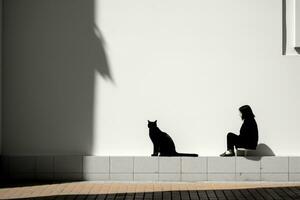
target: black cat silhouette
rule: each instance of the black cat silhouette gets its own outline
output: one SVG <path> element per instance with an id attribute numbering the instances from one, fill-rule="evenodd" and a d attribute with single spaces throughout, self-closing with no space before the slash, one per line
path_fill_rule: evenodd
<path id="1" fill-rule="evenodd" d="M 175 145 L 171 137 L 166 133 L 161 131 L 157 126 L 157 120 L 153 122 L 152 122 L 148 120 L 149 135 L 151 140 L 152 140 L 154 147 L 152 156 L 181 156 L 198 157 L 198 154 L 181 153 L 177 153 L 175 147 Z"/>

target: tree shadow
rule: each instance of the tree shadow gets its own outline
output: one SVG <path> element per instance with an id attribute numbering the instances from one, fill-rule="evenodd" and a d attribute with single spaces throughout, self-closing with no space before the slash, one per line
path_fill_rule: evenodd
<path id="1" fill-rule="evenodd" d="M 261 160 L 261 157 L 266 156 L 275 156 L 275 154 L 271 148 L 267 145 L 263 143 L 259 143 L 261 144 L 258 144 L 256 150 L 251 151 L 250 150 L 247 154 L 246 158 L 250 160 Z"/>
<path id="2" fill-rule="evenodd" d="M 3 154 L 27 155 L 62 154 L 91 155 L 93 146 L 93 129 L 95 73 L 99 73 L 103 79 L 113 82 L 113 79 L 100 30 L 95 24 L 95 0 L 28 0 L 26 1 L 4 1 L 3 46 L 3 73 L 6 74 L 3 79 Z"/>

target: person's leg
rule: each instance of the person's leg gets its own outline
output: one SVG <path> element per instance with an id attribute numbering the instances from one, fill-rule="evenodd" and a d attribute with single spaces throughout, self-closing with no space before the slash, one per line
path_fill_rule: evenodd
<path id="1" fill-rule="evenodd" d="M 234 151 L 234 147 L 237 143 L 238 145 L 238 135 L 237 135 L 233 133 L 228 133 L 227 136 L 227 150 L 231 150 Z"/>
<path id="2" fill-rule="evenodd" d="M 230 156 L 235 156 L 234 147 L 236 144 L 238 139 L 238 135 L 236 135 L 233 133 L 228 133 L 227 136 L 227 151 L 226 151 L 223 153 L 219 155 L 223 157 Z"/>

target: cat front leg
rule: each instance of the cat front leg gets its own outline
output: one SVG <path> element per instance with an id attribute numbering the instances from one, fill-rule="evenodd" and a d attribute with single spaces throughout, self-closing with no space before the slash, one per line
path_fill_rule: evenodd
<path id="1" fill-rule="evenodd" d="M 153 152 L 154 153 L 150 156 L 158 156 L 158 153 L 159 149 L 157 145 L 154 145 Z"/>

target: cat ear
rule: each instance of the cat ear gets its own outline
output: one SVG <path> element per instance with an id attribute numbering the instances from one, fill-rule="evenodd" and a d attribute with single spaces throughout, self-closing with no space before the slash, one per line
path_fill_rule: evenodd
<path id="1" fill-rule="evenodd" d="M 157 120 L 153 121 L 156 123 L 157 123 Z"/>
<path id="2" fill-rule="evenodd" d="M 147 119 L 148 123 L 150 123 L 149 119 L 148 121 Z"/>

